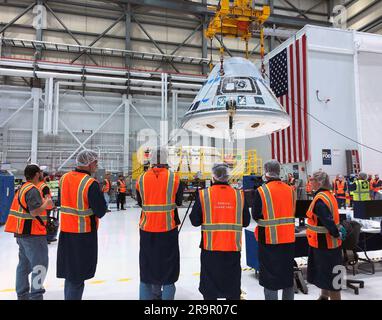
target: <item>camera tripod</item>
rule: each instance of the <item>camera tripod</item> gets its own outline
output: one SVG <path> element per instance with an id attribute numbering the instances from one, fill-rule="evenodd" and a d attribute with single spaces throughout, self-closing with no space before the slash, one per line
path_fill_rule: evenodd
<path id="1" fill-rule="evenodd" d="M 196 181 L 196 189 L 193 195 L 191 193 L 190 198 L 190 202 L 187 209 L 182 221 L 181 226 L 180 224 L 179 232 L 180 232 L 187 216 L 189 213 L 190 209 L 195 202 L 197 192 L 198 192 L 200 187 L 199 185 L 199 181 Z"/>

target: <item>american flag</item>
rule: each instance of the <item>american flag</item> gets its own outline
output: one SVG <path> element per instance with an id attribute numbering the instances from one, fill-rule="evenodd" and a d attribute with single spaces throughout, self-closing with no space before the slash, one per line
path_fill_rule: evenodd
<path id="1" fill-rule="evenodd" d="M 284 130 L 272 134 L 272 158 L 278 160 L 282 163 L 291 163 L 307 161 L 309 157 L 308 150 L 307 95 L 307 60 L 306 55 L 307 49 L 306 34 L 297 39 L 285 49 L 270 59 L 269 64 L 270 86 L 279 101 L 291 118 L 291 126 Z"/>

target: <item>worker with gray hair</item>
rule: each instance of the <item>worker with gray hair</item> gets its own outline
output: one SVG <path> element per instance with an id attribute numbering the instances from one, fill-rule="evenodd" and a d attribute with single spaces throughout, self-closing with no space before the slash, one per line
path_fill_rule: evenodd
<path id="1" fill-rule="evenodd" d="M 97 234 L 99 219 L 103 217 L 108 209 L 99 184 L 91 175 L 97 172 L 98 166 L 98 155 L 94 151 L 88 150 L 84 150 L 78 153 L 76 160 L 77 165 L 76 169 L 65 174 L 60 178 L 59 196 L 59 200 L 61 208 L 60 212 L 61 218 L 57 257 L 57 278 L 65 278 L 65 286 L 64 290 L 65 300 L 81 300 L 84 289 L 84 281 L 93 278 L 96 273 L 98 245 Z"/>
<path id="2" fill-rule="evenodd" d="M 293 187 L 285 183 L 280 180 L 280 163 L 276 160 L 269 160 L 264 165 L 264 177 L 265 183 L 255 191 L 253 208 L 252 209 L 252 217 L 256 220 L 257 224 L 255 231 L 255 235 L 258 242 L 259 252 L 259 284 L 264 287 L 265 300 L 278 300 L 278 290 L 283 290 L 282 297 L 283 300 L 294 300 L 294 254 L 295 232 L 295 206 L 296 196 Z"/>
<path id="3" fill-rule="evenodd" d="M 225 298 L 231 300 L 239 300 L 241 292 L 241 267 L 240 263 L 241 255 L 242 233 L 242 228 L 248 226 L 250 222 L 250 213 L 244 199 L 243 191 L 232 188 L 228 183 L 229 177 L 229 168 L 225 163 L 214 164 L 212 171 L 212 186 L 197 193 L 195 201 L 190 217 L 191 222 L 193 226 L 197 227 L 201 226 L 201 266 L 199 290 L 203 296 L 205 300 L 215 300 L 221 298 Z"/>
<path id="4" fill-rule="evenodd" d="M 330 190 L 331 186 L 328 174 L 322 171 L 315 171 L 311 179 L 312 185 L 315 195 L 307 213 L 307 229 L 306 233 L 309 245 L 309 249 L 307 275 L 308 282 L 313 284 L 322 290 L 319 300 L 341 300 L 341 287 L 335 287 L 337 277 L 339 272 L 334 270 L 342 264 L 341 240 L 344 240 L 346 236 L 346 231 L 344 227 L 340 225 L 340 221 L 337 201 Z"/>
<path id="5" fill-rule="evenodd" d="M 178 236 L 178 226 L 180 222 L 178 215 L 177 206 L 182 205 L 183 193 L 183 187 L 180 181 L 179 175 L 170 170 L 167 161 L 167 152 L 165 148 L 160 148 L 153 151 L 151 163 L 153 166 L 141 175 L 137 180 L 136 189 L 137 201 L 142 210 L 139 223 L 140 233 L 140 248 L 139 255 L 140 281 L 139 296 L 140 300 L 174 300 L 176 288 L 174 283 L 179 279 L 180 266 L 180 260 Z"/>

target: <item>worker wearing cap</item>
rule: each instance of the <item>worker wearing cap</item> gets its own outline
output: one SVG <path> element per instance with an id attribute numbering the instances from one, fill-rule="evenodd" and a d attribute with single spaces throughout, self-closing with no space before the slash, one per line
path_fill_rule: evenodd
<path id="1" fill-rule="evenodd" d="M 36 185 L 40 182 L 42 173 L 40 169 L 37 165 L 27 165 L 24 171 L 26 181 L 15 194 L 5 226 L 5 232 L 13 233 L 19 248 L 19 260 L 16 272 L 16 291 L 18 300 L 42 300 L 45 292 L 43 285 L 46 275 L 48 267 L 48 246 L 46 236 L 46 209 L 53 204 L 49 197 L 42 198 L 41 194 Z M 32 272 L 32 285 L 30 287 L 29 276 Z"/>
<path id="2" fill-rule="evenodd" d="M 77 165 L 76 169 L 63 175 L 60 180 L 59 195 L 59 199 L 61 207 L 61 218 L 57 257 L 57 278 L 65 278 L 65 300 L 81 300 L 84 288 L 84 281 L 88 279 L 93 278 L 96 271 L 98 243 L 97 242 L 97 232 L 99 221 L 105 214 L 107 210 L 107 206 L 98 182 L 90 176 L 98 170 L 98 155 L 94 151 L 88 150 L 83 150 L 77 156 L 76 161 Z"/>
<path id="3" fill-rule="evenodd" d="M 264 177 L 265 183 L 255 191 L 254 200 L 254 204 L 252 210 L 252 216 L 257 222 L 255 233 L 259 248 L 259 284 L 264 287 L 265 300 L 278 300 L 278 290 L 283 290 L 282 297 L 283 300 L 294 300 L 294 254 L 295 232 L 295 202 L 296 196 L 293 187 L 288 185 L 280 180 L 280 163 L 275 160 L 269 160 L 264 165 L 264 169 L 265 173 Z"/>
<path id="4" fill-rule="evenodd" d="M 196 199 L 190 217 L 192 225 L 197 227 L 201 226 L 201 268 L 199 289 L 205 300 L 215 300 L 221 298 L 225 298 L 231 300 L 239 300 L 241 291 L 240 289 L 241 279 L 241 252 L 242 228 L 248 226 L 250 221 L 250 215 L 248 207 L 245 202 L 242 190 L 236 190 L 230 186 L 228 182 L 229 176 L 229 169 L 227 164 L 215 164 L 212 169 L 213 185 L 207 189 L 201 190 L 196 195 Z"/>
<path id="5" fill-rule="evenodd" d="M 160 148 L 152 153 L 153 156 L 151 162 L 153 167 L 146 171 L 138 178 L 136 186 L 137 196 L 137 201 L 142 210 L 139 223 L 140 233 L 140 250 L 139 255 L 140 277 L 140 283 L 139 296 L 140 300 L 173 300 L 175 295 L 175 282 L 178 280 L 180 268 L 180 262 L 178 236 L 178 226 L 180 222 L 178 215 L 177 206 L 182 205 L 183 192 L 183 188 L 178 175 L 169 170 L 167 159 L 168 155 L 164 148 Z"/>

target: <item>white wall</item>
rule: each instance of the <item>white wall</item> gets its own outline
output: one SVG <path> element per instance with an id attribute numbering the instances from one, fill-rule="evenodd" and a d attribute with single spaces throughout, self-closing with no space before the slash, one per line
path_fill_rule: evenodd
<path id="1" fill-rule="evenodd" d="M 381 100 L 382 86 L 381 76 L 382 74 L 382 53 L 373 53 L 361 52 L 358 57 L 359 66 L 360 104 L 361 117 L 360 121 L 361 129 L 361 142 L 375 149 L 382 151 L 382 98 Z M 382 173 L 382 154 L 367 148 L 361 146 L 361 160 L 362 170 L 371 174 Z M 382 46 L 382 36 L 380 40 Z"/>

